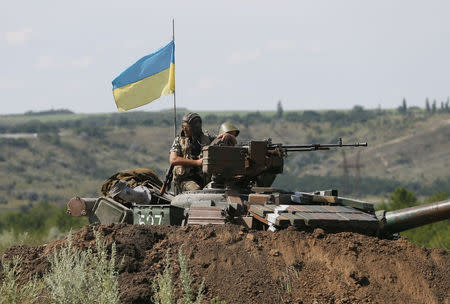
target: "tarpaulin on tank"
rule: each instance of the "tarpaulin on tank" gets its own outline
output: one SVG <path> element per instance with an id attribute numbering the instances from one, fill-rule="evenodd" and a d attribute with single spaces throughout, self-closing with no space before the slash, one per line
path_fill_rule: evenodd
<path id="1" fill-rule="evenodd" d="M 118 172 L 106 180 L 103 184 L 101 190 L 101 195 L 106 197 L 110 197 L 109 194 L 110 189 L 115 185 L 117 181 L 121 180 L 126 181 L 131 188 L 142 185 L 149 184 L 156 185 L 154 186 L 160 187 L 162 186 L 162 182 L 154 171 L 150 169 L 146 168 L 134 168 L 136 169 L 131 169 Z"/>

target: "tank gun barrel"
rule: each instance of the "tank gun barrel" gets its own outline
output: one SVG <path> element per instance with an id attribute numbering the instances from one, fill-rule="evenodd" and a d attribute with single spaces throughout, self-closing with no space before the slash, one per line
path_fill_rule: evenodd
<path id="1" fill-rule="evenodd" d="M 399 232 L 450 218 L 450 200 L 446 200 L 439 202 L 433 203 L 402 209 L 387 212 L 383 210 L 377 211 L 376 214 L 381 223 L 381 230 L 384 232 Z"/>

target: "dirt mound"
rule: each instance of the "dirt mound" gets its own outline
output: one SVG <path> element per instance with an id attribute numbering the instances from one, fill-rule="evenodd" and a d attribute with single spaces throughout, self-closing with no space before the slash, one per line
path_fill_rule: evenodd
<path id="1" fill-rule="evenodd" d="M 119 259 L 124 256 L 124 266 L 121 270 L 119 280 L 122 303 L 150 303 L 152 281 L 156 273 L 162 273 L 166 252 L 170 253 L 176 274 L 179 270 L 176 262 L 178 249 L 184 244 L 183 251 L 189 259 L 189 266 L 196 285 L 205 279 L 207 300 L 217 296 L 229 303 L 333 303 L 450 303 L 450 254 L 444 250 L 419 247 L 403 239 L 393 241 L 379 239 L 348 232 L 329 234 L 317 229 L 312 233 L 288 230 L 278 232 L 248 231 L 238 226 L 232 225 L 197 227 L 133 226 L 122 224 L 104 226 L 87 226 L 74 234 L 74 245 L 84 249 L 94 244 L 93 228 L 99 230 L 109 243 L 116 242 Z M 10 248 L 6 253 L 7 258 L 20 254 L 24 257 L 24 266 L 26 275 L 42 274 L 49 266 L 46 255 L 65 240 L 61 240 L 47 245 L 34 247 L 18 246 Z"/>

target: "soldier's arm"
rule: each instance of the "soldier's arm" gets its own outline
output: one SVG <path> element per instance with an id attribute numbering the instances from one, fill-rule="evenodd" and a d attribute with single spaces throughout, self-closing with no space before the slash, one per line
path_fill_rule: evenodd
<path id="1" fill-rule="evenodd" d="M 178 155 L 177 152 L 173 152 L 175 151 L 171 152 L 170 151 L 170 155 L 169 159 L 170 165 L 192 166 L 201 166 L 202 164 L 202 158 L 195 160 L 184 158 Z"/>

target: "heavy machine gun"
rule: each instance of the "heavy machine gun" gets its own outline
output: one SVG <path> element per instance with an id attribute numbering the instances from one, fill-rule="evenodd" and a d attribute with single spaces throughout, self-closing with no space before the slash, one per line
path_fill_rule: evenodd
<path id="1" fill-rule="evenodd" d="M 211 176 L 213 184 L 208 186 L 208 188 L 225 187 L 233 187 L 248 188 L 253 186 L 270 187 L 278 174 L 283 173 L 284 159 L 290 152 L 305 152 L 327 150 L 331 148 L 354 147 L 366 147 L 367 143 L 344 144 L 340 137 L 337 144 L 315 144 L 295 145 L 273 144 L 271 139 L 260 141 L 252 141 L 234 147 L 212 146 L 203 147 L 203 172 Z"/>

